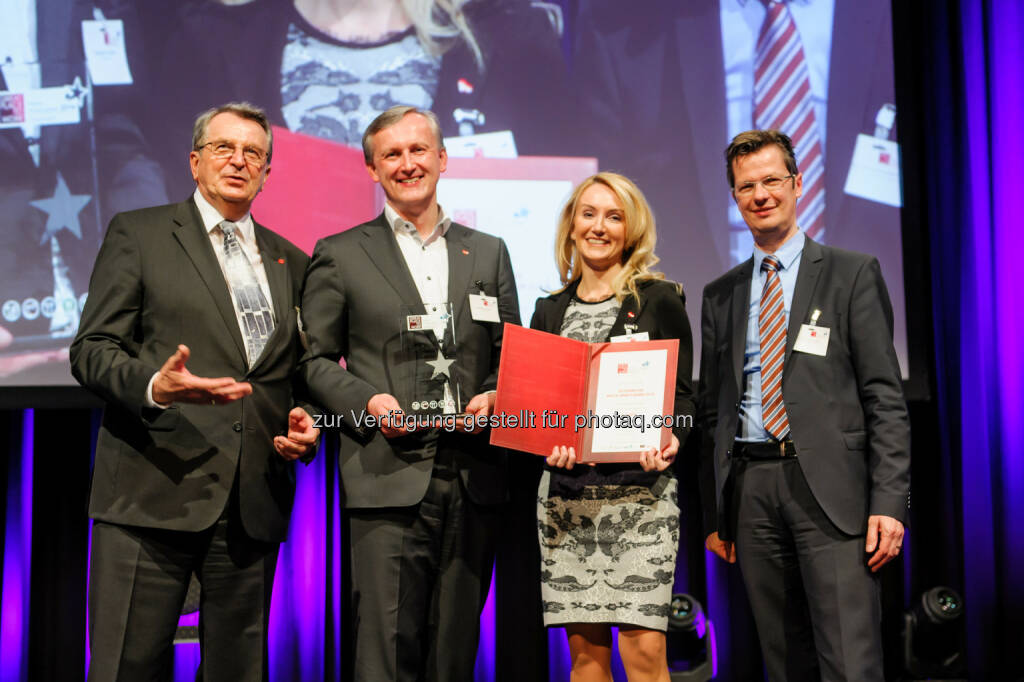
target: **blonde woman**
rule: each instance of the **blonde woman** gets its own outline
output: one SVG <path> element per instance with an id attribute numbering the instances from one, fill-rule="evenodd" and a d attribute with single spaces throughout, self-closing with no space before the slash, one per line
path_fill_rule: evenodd
<path id="1" fill-rule="evenodd" d="M 519 154 L 553 154 L 565 151 L 565 123 L 570 115 L 564 63 L 555 27 L 548 13 L 523 0 L 191 0 L 176 10 L 178 26 L 169 31 L 159 70 L 161 111 L 198 110 L 227 97 L 254 102 L 264 108 L 275 125 L 358 148 L 363 130 L 379 114 L 394 105 L 410 105 L 436 112 L 445 137 L 511 129 Z M 175 114 L 165 113 L 167 125 L 173 125 Z"/>
<path id="2" fill-rule="evenodd" d="M 664 641 L 679 537 L 677 483 L 671 465 L 689 430 L 687 425 L 674 429 L 671 443 L 663 450 L 645 452 L 640 464 L 576 465 L 573 448 L 556 447 L 548 459 L 538 492 L 538 516 L 544 625 L 565 627 L 571 653 L 573 682 L 611 681 L 612 625 L 619 626 L 618 647 L 630 681 L 669 682 Z M 681 288 L 654 271 L 656 234 L 653 216 L 641 191 L 627 177 L 603 171 L 579 184 L 562 212 L 556 238 L 556 260 L 563 289 L 538 301 L 530 327 L 589 342 L 600 342 L 625 333 L 646 334 L 651 340 L 674 338 L 680 340 L 674 415 L 692 417 L 692 339 Z"/>

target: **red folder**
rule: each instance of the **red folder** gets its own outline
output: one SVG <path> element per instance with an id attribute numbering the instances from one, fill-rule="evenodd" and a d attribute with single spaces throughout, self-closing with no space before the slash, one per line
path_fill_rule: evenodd
<path id="1" fill-rule="evenodd" d="M 504 327 L 497 392 L 490 441 L 494 445 L 545 456 L 550 455 L 554 446 L 574 446 L 579 462 L 627 462 L 639 460 L 640 450 L 592 452 L 595 419 L 600 420 L 603 415 L 593 414 L 599 391 L 598 374 L 601 356 L 621 354 L 624 359 L 634 351 L 665 350 L 666 368 L 661 417 L 673 414 L 678 350 L 678 339 L 624 343 L 587 343 L 506 323 Z M 671 437 L 671 425 L 660 426 L 660 448 L 667 447 Z M 640 415 L 649 420 L 653 415 Z M 647 424 L 647 431 L 656 428 Z"/>

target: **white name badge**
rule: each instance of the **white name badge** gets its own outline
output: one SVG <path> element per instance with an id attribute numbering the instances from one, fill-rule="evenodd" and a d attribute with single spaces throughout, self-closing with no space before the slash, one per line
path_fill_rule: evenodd
<path id="1" fill-rule="evenodd" d="M 794 345 L 793 350 L 797 352 L 803 352 L 820 356 L 826 355 L 830 331 L 829 327 L 824 327 L 806 324 L 802 324 L 798 336 Z"/>
<path id="2" fill-rule="evenodd" d="M 848 194 L 895 207 L 902 206 L 901 185 L 899 171 L 899 144 L 893 141 L 864 134 L 858 134 L 854 152 L 844 190 Z"/>
<path id="3" fill-rule="evenodd" d="M 615 343 L 622 342 L 632 342 L 649 341 L 649 333 L 645 331 L 639 333 L 627 334 L 610 337 L 609 341 Z"/>
<path id="4" fill-rule="evenodd" d="M 79 84 L 63 86 L 32 89 L 20 91 L 0 91 L 0 129 L 25 126 L 34 126 L 76 124 L 81 120 L 81 107 L 84 100 L 85 91 Z"/>
<path id="5" fill-rule="evenodd" d="M 497 323 L 501 321 L 499 315 L 497 298 L 493 296 L 489 296 L 482 294 L 469 294 L 469 300 L 472 319 L 479 322 L 492 322 Z"/>
<path id="6" fill-rule="evenodd" d="M 81 25 L 83 41 L 83 47 L 93 85 L 120 85 L 133 83 L 126 52 L 123 22 L 119 19 L 111 20 L 84 20 Z"/>

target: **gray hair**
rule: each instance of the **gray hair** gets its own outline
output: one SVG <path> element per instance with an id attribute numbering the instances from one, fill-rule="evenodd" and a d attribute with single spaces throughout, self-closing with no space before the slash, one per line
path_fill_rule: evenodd
<path id="1" fill-rule="evenodd" d="M 373 155 L 372 139 L 377 133 L 398 123 L 408 114 L 417 114 L 426 118 L 430 127 L 434 133 L 438 143 L 438 149 L 444 149 L 444 143 L 440 123 L 437 117 L 432 111 L 408 105 L 398 105 L 390 108 L 378 115 L 369 125 L 362 138 L 362 146 L 364 154 L 364 159 L 367 165 L 372 165 Z"/>
<path id="2" fill-rule="evenodd" d="M 199 114 L 194 123 L 192 138 L 192 151 L 199 151 L 205 143 L 206 134 L 210 121 L 216 116 L 223 113 L 231 113 L 242 118 L 254 121 L 266 132 L 268 145 L 266 163 L 269 164 L 272 156 L 273 140 L 272 129 L 264 110 L 248 102 L 230 102 L 223 105 L 209 109 Z"/>

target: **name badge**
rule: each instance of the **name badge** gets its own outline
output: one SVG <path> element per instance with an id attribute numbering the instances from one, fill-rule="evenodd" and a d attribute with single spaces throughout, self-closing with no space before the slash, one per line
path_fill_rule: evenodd
<path id="1" fill-rule="evenodd" d="M 802 324 L 798 336 L 794 345 L 793 350 L 799 352 L 803 352 L 820 356 L 826 356 L 827 349 L 830 332 L 830 328 L 808 324 Z"/>
<path id="2" fill-rule="evenodd" d="M 899 172 L 899 146 L 897 142 L 859 133 L 844 189 L 847 194 L 895 207 L 902 206 L 901 187 Z"/>
<path id="3" fill-rule="evenodd" d="M 93 85 L 125 85 L 133 83 L 126 52 L 123 22 L 119 19 L 105 20 L 84 20 L 81 25 L 84 51 Z"/>
<path id="4" fill-rule="evenodd" d="M 645 332 L 627 334 L 610 337 L 609 341 L 615 343 L 622 342 L 632 342 L 649 341 L 649 333 L 645 331 Z"/>
<path id="5" fill-rule="evenodd" d="M 406 316 L 406 331 L 435 331 L 440 330 L 439 337 L 443 335 L 444 328 L 448 321 L 448 314 L 445 312 L 433 313 L 413 315 Z"/>
<path id="6" fill-rule="evenodd" d="M 72 85 L 23 90 L 19 92 L 11 91 L 0 91 L 0 128 L 53 125 L 78 124 L 81 119 L 81 109 L 86 91 L 77 79 Z"/>
<path id="7" fill-rule="evenodd" d="M 498 309 L 498 302 L 497 297 L 484 295 L 485 294 L 469 294 L 469 301 L 471 314 L 473 321 L 500 323 L 500 319 Z"/>

